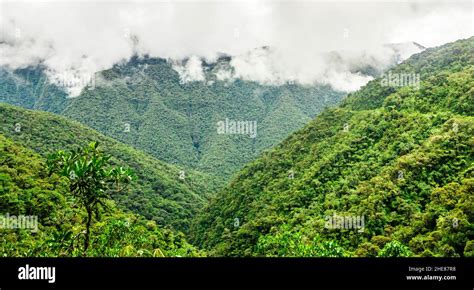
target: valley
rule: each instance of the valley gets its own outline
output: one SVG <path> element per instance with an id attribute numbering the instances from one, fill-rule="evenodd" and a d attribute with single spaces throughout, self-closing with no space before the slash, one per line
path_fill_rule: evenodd
<path id="1" fill-rule="evenodd" d="M 216 74 L 207 73 L 201 82 L 185 82 L 167 59 L 135 58 L 98 73 L 92 89 L 85 88 L 78 96 L 72 98 L 61 88 L 48 82 L 45 73 L 39 67 L 13 71 L 2 70 L 0 85 L 0 179 L 1 211 L 39 215 L 39 236 L 24 230 L 3 235 L 0 254 L 10 256 L 82 256 L 78 242 L 85 213 L 74 205 L 74 198 L 68 194 L 68 178 L 47 174 L 45 163 L 54 152 L 76 150 L 96 141 L 103 153 L 111 156 L 110 165 L 130 168 L 137 177 L 126 190 L 110 196 L 110 211 L 104 211 L 92 226 L 92 246 L 86 256 L 130 256 L 337 257 L 461 257 L 474 255 L 471 228 L 473 217 L 474 41 L 472 37 L 420 52 L 384 72 L 360 89 L 347 95 L 326 85 L 305 86 L 297 84 L 267 85 L 239 79 L 229 82 L 216 79 Z M 385 73 L 390 76 L 415 75 L 414 82 L 387 81 Z M 210 73 L 219 66 L 206 64 Z M 224 58 L 218 61 L 222 67 L 228 59 Z"/>

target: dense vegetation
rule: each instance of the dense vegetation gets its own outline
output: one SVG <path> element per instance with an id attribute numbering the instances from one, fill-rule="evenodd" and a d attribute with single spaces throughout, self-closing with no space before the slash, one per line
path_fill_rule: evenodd
<path id="1" fill-rule="evenodd" d="M 111 168 L 109 163 L 111 156 L 106 154 L 99 150 L 99 144 L 96 142 L 91 142 L 88 146 L 69 152 L 65 152 L 61 150 L 48 156 L 47 164 L 50 175 L 56 174 L 67 179 L 69 184 L 69 191 L 77 201 L 78 205 L 87 211 L 87 218 L 85 221 L 84 248 L 86 254 L 90 244 L 91 228 L 94 222 L 94 218 L 100 217 L 100 212 L 109 210 L 107 203 L 112 194 L 116 194 L 125 190 L 135 176 L 132 170 L 128 168 L 119 167 Z"/>
<path id="2" fill-rule="evenodd" d="M 306 87 L 295 84 L 289 84 L 281 86 L 268 86 L 249 81 L 237 80 L 217 80 L 216 75 L 221 69 L 228 67 L 229 58 L 222 57 L 217 63 L 204 64 L 206 80 L 183 83 L 172 62 L 161 59 L 136 57 L 127 62 L 96 74 L 94 87 L 88 86 L 77 98 L 70 98 L 57 87 L 49 83 L 41 68 L 27 68 L 13 72 L 0 69 L 0 101 L 32 109 L 45 110 L 67 116 L 135 148 L 140 149 L 161 160 L 227 178 L 246 163 L 257 157 L 263 150 L 276 144 L 308 122 L 325 107 L 336 104 L 342 99 L 343 93 L 334 91 L 328 86 L 312 86 Z M 251 138 L 247 135 L 233 135 L 217 134 L 217 123 L 226 119 L 257 122 L 257 138 Z"/>
<path id="3" fill-rule="evenodd" d="M 474 37 L 427 50 L 412 57 L 390 72 L 394 73 L 420 74 L 420 87 L 384 85 L 381 78 L 373 80 L 356 93 L 349 95 L 340 107 L 326 110 L 302 129 L 246 166 L 210 204 L 202 213 L 194 225 L 193 240 L 213 255 L 244 256 L 443 256 L 474 256 Z M 327 225 L 328 216 L 364 217 L 363 228 L 332 228 Z"/>
<path id="4" fill-rule="evenodd" d="M 239 80 L 233 82 L 217 81 L 210 73 L 219 67 L 206 64 L 206 82 L 180 83 L 178 75 L 166 60 L 133 58 L 130 62 L 100 73 L 100 81 L 93 90 L 85 90 L 79 98 L 64 100 L 65 95 L 41 80 L 42 75 L 34 69 L 3 73 L 0 85 L 1 101 L 32 108 L 63 114 L 100 130 L 149 153 L 132 148 L 76 122 L 51 114 L 0 104 L 0 214 L 39 216 L 39 231 L 24 230 L 2 230 L 0 237 L 0 256 L 165 256 L 204 255 L 186 242 L 181 230 L 188 235 L 194 245 L 214 256 L 296 256 L 347 257 L 474 256 L 474 37 L 452 43 L 417 54 L 391 70 L 390 74 L 419 74 L 421 84 L 388 85 L 379 77 L 345 99 L 339 107 L 328 108 L 303 128 L 244 167 L 217 196 L 212 194 L 230 174 L 259 153 L 301 126 L 327 105 L 335 104 L 341 96 L 325 87 L 305 88 L 289 84 L 281 87 L 264 86 Z M 86 203 L 79 204 L 78 185 L 70 174 L 71 167 L 46 167 L 46 157 L 56 153 L 50 161 L 67 160 L 77 152 L 76 161 L 84 157 L 78 148 L 86 146 L 97 141 L 108 158 L 96 157 L 127 176 L 137 175 L 127 188 L 99 198 L 104 205 L 91 210 Z M 258 138 L 241 135 L 216 135 L 216 122 L 225 119 L 258 121 Z M 340 224 L 328 222 L 339 217 L 352 218 L 350 223 Z M 218 177 L 186 169 L 190 167 L 215 173 Z M 159 161 L 155 157 L 161 158 L 178 166 Z M 23 78 L 32 71 L 32 78 Z M 18 98 L 18 89 L 25 98 Z M 97 213 L 90 224 L 93 211 Z"/>
<path id="5" fill-rule="evenodd" d="M 202 254 L 186 242 L 182 234 L 157 226 L 154 221 L 148 221 L 139 216 L 123 212 L 116 207 L 114 202 L 108 199 L 104 200 L 108 210 L 98 210 L 97 221 L 92 224 L 90 246 L 84 254 L 82 245 L 86 234 L 82 225 L 87 219 L 87 212 L 77 205 L 77 197 L 70 192 L 69 188 L 70 180 L 55 174 L 49 176 L 44 159 L 36 153 L 0 135 L 0 216 L 37 216 L 38 220 L 37 230 L 32 231 L 33 228 L 14 229 L 2 228 L 0 236 L 0 257 L 37 257 L 90 256 L 110 257 L 141 256 L 157 257 L 170 256 L 194 256 Z"/>
<path id="6" fill-rule="evenodd" d="M 2 102 L 30 109 L 42 110 L 57 113 L 62 112 L 69 102 L 68 95 L 65 90 L 52 84 L 44 72 L 46 68 L 42 66 L 34 68 L 29 67 L 21 69 L 17 69 L 14 73 L 4 67 L 0 67 L 0 102 Z"/>
<path id="7" fill-rule="evenodd" d="M 132 182 L 129 191 L 116 194 L 113 197 L 121 209 L 128 209 L 158 223 L 158 225 L 165 226 L 184 231 L 188 230 L 190 221 L 196 213 L 206 202 L 209 195 L 213 193 L 218 184 L 212 176 L 173 166 L 157 160 L 150 156 L 118 142 L 80 124 L 49 113 L 32 111 L 0 103 L 0 133 L 25 147 L 33 150 L 45 158 L 50 154 L 60 150 L 74 150 L 84 146 L 94 141 L 99 142 L 106 153 L 112 156 L 112 164 L 133 169 L 138 179 Z"/>

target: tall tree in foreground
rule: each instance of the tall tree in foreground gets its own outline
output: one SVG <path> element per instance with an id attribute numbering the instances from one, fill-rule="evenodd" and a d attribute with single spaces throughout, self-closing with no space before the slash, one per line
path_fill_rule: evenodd
<path id="1" fill-rule="evenodd" d="M 122 191 L 134 178 L 133 172 L 129 169 L 125 169 L 121 167 L 110 168 L 109 164 L 110 156 L 105 154 L 98 150 L 98 142 L 92 142 L 86 147 L 70 152 L 59 151 L 49 156 L 47 163 L 50 174 L 55 173 L 61 176 L 68 178 L 70 191 L 77 199 L 79 204 L 84 207 L 87 213 L 86 228 L 84 243 L 84 256 L 89 246 L 90 238 L 90 230 L 93 218 L 93 214 L 98 215 L 101 208 L 106 210 L 107 206 L 106 202 L 109 198 L 111 193 Z"/>

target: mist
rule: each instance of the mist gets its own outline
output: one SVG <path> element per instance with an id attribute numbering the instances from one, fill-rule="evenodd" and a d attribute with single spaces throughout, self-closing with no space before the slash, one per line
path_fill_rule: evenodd
<path id="1" fill-rule="evenodd" d="M 202 69 L 202 61 L 213 62 L 223 53 L 233 56 L 230 69 L 218 71 L 217 79 L 227 81 L 238 78 L 274 85 L 279 85 L 290 81 L 304 85 L 327 84 L 340 91 L 354 91 L 372 78 L 353 71 L 353 67 L 366 65 L 387 66 L 396 54 L 402 60 L 421 50 L 411 42 L 416 42 L 426 47 L 432 47 L 473 35 L 473 6 L 472 1 L 235 1 L 128 1 L 124 2 L 98 1 L 10 1 L 1 0 L 0 5 L 0 66 L 15 69 L 43 64 L 51 81 L 58 80 L 67 75 L 90 75 L 127 60 L 134 55 L 146 55 L 174 60 L 174 68 L 179 74 L 183 82 L 205 81 L 206 77 Z M 71 95 L 78 95 L 83 86 L 80 82 L 76 87 L 68 88 Z M 327 55 L 336 51 L 344 62 L 336 62 Z M 395 49 L 387 44 L 401 44 Z"/>

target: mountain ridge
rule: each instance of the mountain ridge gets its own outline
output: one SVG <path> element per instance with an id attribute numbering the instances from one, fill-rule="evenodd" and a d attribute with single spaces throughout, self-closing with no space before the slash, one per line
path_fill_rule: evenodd
<path id="1" fill-rule="evenodd" d="M 136 55 L 106 70 L 96 73 L 92 83 L 88 83 L 79 96 L 71 98 L 59 87 L 49 83 L 47 76 L 42 71 L 47 68 L 28 68 L 12 72 L 0 68 L 2 76 L 0 83 L 0 101 L 29 108 L 50 111 L 78 121 L 122 142 L 133 146 L 165 162 L 188 167 L 228 179 L 247 162 L 254 159 L 264 150 L 276 144 L 327 107 L 335 106 L 346 93 L 336 91 L 327 85 L 317 85 L 311 86 L 290 82 L 276 86 L 261 84 L 233 76 L 231 64 L 234 56 L 222 54 L 213 63 L 201 58 L 204 79 L 199 81 L 185 81 L 176 66 L 185 66 L 191 59 L 178 61 Z M 254 140 L 249 140 L 242 136 L 217 135 L 216 123 L 226 118 L 257 122 L 260 136 Z M 375 67 L 356 67 L 354 72 L 376 76 L 379 72 Z M 232 144 L 225 157 L 215 150 L 216 144 Z M 216 154 L 225 158 L 215 159 Z M 355 60 L 345 60 L 349 63 Z M 278 122 L 271 121 L 278 118 Z"/>
<path id="2" fill-rule="evenodd" d="M 472 256 L 474 244 L 471 231 L 474 218 L 472 195 L 474 191 L 474 106 L 474 37 L 427 50 L 410 58 L 390 71 L 394 73 L 421 73 L 420 89 L 410 85 L 397 87 L 383 86 L 379 77 L 356 92 L 349 95 L 340 106 L 328 109 L 256 160 L 246 165 L 210 203 L 193 224 L 192 239 L 196 244 L 219 256 L 331 256 Z M 327 218 L 333 216 L 355 218 L 366 221 L 362 231 L 342 227 L 338 229 L 327 225 Z"/>
<path id="3" fill-rule="evenodd" d="M 206 202 L 218 186 L 220 181 L 209 175 L 197 172 L 193 170 L 168 164 L 91 129 L 82 124 L 51 113 L 29 110 L 5 104 L 0 104 L 0 118 L 1 122 L 0 133 L 20 144 L 39 153 L 44 157 L 57 150 L 70 150 L 75 149 L 79 146 L 84 146 L 90 142 L 97 141 L 104 147 L 104 151 L 113 156 L 112 163 L 133 168 L 139 179 L 128 193 L 123 193 L 113 197 L 122 209 L 128 209 L 149 219 L 154 220 L 160 225 L 186 231 L 192 217 Z M 184 172 L 184 179 L 180 179 L 181 172 Z"/>

